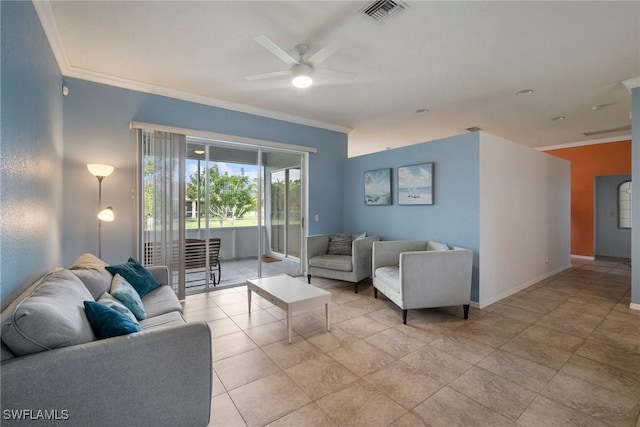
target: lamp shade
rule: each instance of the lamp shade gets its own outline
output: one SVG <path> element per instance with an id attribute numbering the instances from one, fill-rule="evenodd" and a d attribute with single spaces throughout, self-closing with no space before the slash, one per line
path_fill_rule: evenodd
<path id="1" fill-rule="evenodd" d="M 87 164 L 88 169 L 91 174 L 97 177 L 106 177 L 110 175 L 114 170 L 114 167 L 112 166 L 101 164 Z"/>
<path id="2" fill-rule="evenodd" d="M 301 88 L 305 88 L 311 86 L 313 82 L 313 80 L 311 76 L 314 70 L 308 65 L 304 63 L 300 63 L 295 65 L 294 65 L 291 71 L 293 76 L 292 83 L 295 87 Z"/>
<path id="3" fill-rule="evenodd" d="M 115 218 L 115 215 L 112 207 L 107 207 L 101 211 L 97 214 L 98 219 L 104 222 L 113 222 Z"/>

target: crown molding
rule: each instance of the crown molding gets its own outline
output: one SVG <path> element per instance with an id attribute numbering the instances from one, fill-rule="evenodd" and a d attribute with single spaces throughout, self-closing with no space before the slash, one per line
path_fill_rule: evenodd
<path id="1" fill-rule="evenodd" d="M 57 22 L 49 1 L 44 1 L 32 0 L 32 3 L 36 11 L 55 58 L 62 74 L 66 75 L 71 67 L 64 46 L 57 24 Z"/>
<path id="2" fill-rule="evenodd" d="M 168 97 L 176 99 L 234 111 L 282 121 L 334 131 L 348 134 L 352 129 L 347 127 L 312 119 L 233 102 L 213 98 L 127 79 L 71 66 L 60 34 L 50 2 L 46 0 L 32 0 L 33 4 L 59 67 L 63 76 L 89 81 L 140 92 Z"/>
<path id="3" fill-rule="evenodd" d="M 540 151 L 546 151 L 560 149 L 571 148 L 583 146 L 593 145 L 631 140 L 631 135 L 627 133 L 627 135 L 605 138 L 574 142 L 562 144 L 545 146 L 541 147 L 536 147 L 533 149 Z"/>
<path id="4" fill-rule="evenodd" d="M 636 78 L 629 79 L 622 82 L 628 90 L 630 92 L 635 88 L 640 87 L 640 77 L 636 77 Z"/>

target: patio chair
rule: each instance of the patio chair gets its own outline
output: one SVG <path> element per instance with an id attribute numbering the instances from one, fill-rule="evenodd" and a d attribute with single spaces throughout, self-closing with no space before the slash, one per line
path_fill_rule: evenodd
<path id="1" fill-rule="evenodd" d="M 221 238 L 209 238 L 209 272 L 211 280 L 215 286 L 220 283 L 221 277 L 221 265 L 220 260 Z M 216 275 L 216 271 L 217 269 L 217 277 Z"/>

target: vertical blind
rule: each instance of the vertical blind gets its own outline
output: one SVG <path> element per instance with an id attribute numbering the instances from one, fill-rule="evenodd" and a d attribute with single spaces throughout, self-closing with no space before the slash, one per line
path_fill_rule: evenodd
<path id="1" fill-rule="evenodd" d="M 185 199 L 185 185 L 184 180 L 185 172 L 186 136 L 168 132 L 145 130 L 139 130 L 140 151 L 139 168 L 140 233 L 139 240 L 139 255 L 145 265 L 164 265 L 168 267 L 171 285 L 181 300 L 185 298 L 185 277 L 183 273 L 185 268 L 184 251 L 185 231 L 183 226 L 185 213 L 182 207 Z"/>

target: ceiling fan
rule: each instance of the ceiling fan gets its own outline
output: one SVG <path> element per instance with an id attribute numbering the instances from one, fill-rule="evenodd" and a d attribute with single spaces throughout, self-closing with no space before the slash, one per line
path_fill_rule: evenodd
<path id="1" fill-rule="evenodd" d="M 290 76 L 293 85 L 300 88 L 305 88 L 313 85 L 313 76 L 315 75 L 344 80 L 354 80 L 355 74 L 316 68 L 321 63 L 337 51 L 339 47 L 337 43 L 330 43 L 319 50 L 309 58 L 305 60 L 304 56 L 309 50 L 308 44 L 299 44 L 294 47 L 295 51 L 299 55 L 299 59 L 294 58 L 264 35 L 254 36 L 254 40 L 291 67 L 289 70 L 278 71 L 245 76 L 244 78 L 249 81 Z"/>

